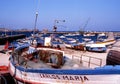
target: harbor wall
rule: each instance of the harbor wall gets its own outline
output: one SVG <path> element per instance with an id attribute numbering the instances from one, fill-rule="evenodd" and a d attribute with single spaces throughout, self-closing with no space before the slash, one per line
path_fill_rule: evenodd
<path id="1" fill-rule="evenodd" d="M 23 34 L 18 34 L 20 35 L 16 35 L 8 36 L 0 37 L 0 45 L 4 45 L 7 41 L 10 42 L 11 42 L 18 39 L 25 38 L 27 36 Z"/>

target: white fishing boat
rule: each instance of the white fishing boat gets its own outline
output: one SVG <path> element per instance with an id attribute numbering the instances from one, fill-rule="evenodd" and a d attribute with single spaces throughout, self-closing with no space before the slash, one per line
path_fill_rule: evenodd
<path id="1" fill-rule="evenodd" d="M 102 42 L 96 42 L 96 44 L 102 44 L 107 46 L 112 45 L 117 41 L 115 40 L 113 32 L 109 32 L 107 36 L 108 36 L 106 40 L 105 38 Z"/>
<path id="2" fill-rule="evenodd" d="M 97 44 L 93 43 L 95 44 L 91 43 L 93 44 L 86 44 L 86 50 L 90 51 L 99 52 L 106 52 L 107 49 L 105 45 L 103 44 Z"/>
<path id="3" fill-rule="evenodd" d="M 64 44 L 66 48 L 73 48 L 72 44 L 68 44 L 66 43 Z"/>
<path id="4" fill-rule="evenodd" d="M 47 48 L 35 48 L 31 47 L 28 45 L 24 45 L 15 49 L 10 58 L 9 69 L 10 73 L 15 79 L 16 80 L 23 83 L 38 84 L 77 84 L 120 84 L 120 79 L 119 81 L 120 75 L 120 65 L 118 65 L 119 63 L 113 66 L 114 65 L 109 65 L 101 66 L 101 61 L 98 59 L 100 62 L 100 65 L 97 65 L 91 68 L 90 65 L 95 65 L 95 63 L 91 63 L 90 61 L 91 57 L 89 58 L 88 65 L 90 66 L 86 66 L 83 62 L 87 62 L 83 60 L 84 56 L 73 56 L 64 54 L 64 51 L 55 49 Z M 26 52 L 28 54 L 24 55 L 22 54 Z M 109 53 L 109 55 L 110 57 L 111 53 Z M 98 58 L 94 58 L 94 59 L 96 59 Z M 36 58 L 37 60 L 37 61 L 35 60 Z"/>
<path id="5" fill-rule="evenodd" d="M 84 37 L 88 37 L 95 36 L 95 34 L 93 33 L 87 33 L 83 34 Z"/>
<path id="6" fill-rule="evenodd" d="M 107 46 L 112 45 L 117 41 L 114 39 L 111 40 L 106 40 L 102 42 L 96 42 L 96 44 L 102 44 Z"/>

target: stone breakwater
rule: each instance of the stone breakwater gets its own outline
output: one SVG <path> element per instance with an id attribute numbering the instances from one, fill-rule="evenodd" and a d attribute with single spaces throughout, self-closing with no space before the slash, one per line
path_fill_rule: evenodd
<path id="1" fill-rule="evenodd" d="M 18 34 L 20 35 L 16 35 L 8 36 L 0 37 L 0 45 L 4 45 L 6 42 L 7 41 L 11 42 L 18 39 L 25 38 L 27 36 L 23 34 Z"/>

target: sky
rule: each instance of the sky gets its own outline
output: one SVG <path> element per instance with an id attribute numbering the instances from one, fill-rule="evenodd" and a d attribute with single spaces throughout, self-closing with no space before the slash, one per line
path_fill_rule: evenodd
<path id="1" fill-rule="evenodd" d="M 82 29 L 83 29 L 86 31 L 120 31 L 120 0 L 0 0 L 0 28 L 5 27 L 5 28 L 16 29 L 20 29 L 24 28 L 29 29 L 33 29 L 35 24 L 35 19 L 36 11 L 38 11 L 38 14 L 37 23 L 36 27 L 41 31 L 44 29 L 49 29 L 47 30 L 52 31 L 54 25 L 56 25 L 58 29 L 58 31 L 78 31 Z M 59 23 L 57 23 L 54 21 L 59 21 Z M 65 22 L 62 21 L 65 20 Z"/>

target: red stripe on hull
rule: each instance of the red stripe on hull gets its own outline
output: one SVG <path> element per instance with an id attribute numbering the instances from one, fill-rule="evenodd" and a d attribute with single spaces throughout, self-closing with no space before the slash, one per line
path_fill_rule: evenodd
<path id="1" fill-rule="evenodd" d="M 0 73 L 3 74 L 9 73 L 8 68 L 8 66 L 0 66 Z"/>

